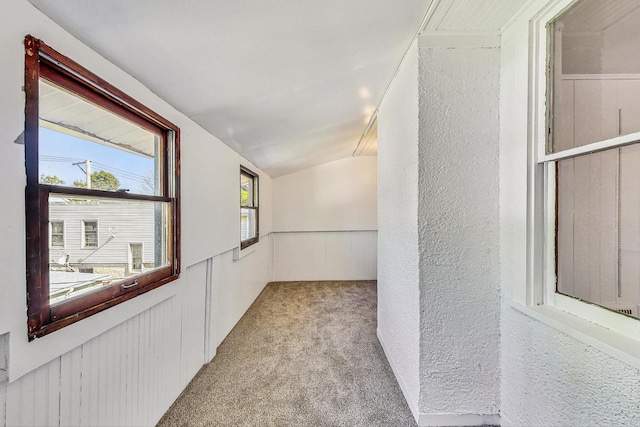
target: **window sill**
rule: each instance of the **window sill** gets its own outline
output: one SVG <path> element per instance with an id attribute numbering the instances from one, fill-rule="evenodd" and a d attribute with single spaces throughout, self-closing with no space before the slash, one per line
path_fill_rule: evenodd
<path id="1" fill-rule="evenodd" d="M 233 260 L 235 261 L 239 260 L 252 253 L 256 250 L 258 241 L 250 246 L 246 247 L 245 249 L 241 249 L 241 247 L 239 246 L 233 249 Z"/>
<path id="2" fill-rule="evenodd" d="M 640 368 L 640 341 L 628 336 L 569 313 L 558 308 L 549 305 L 533 306 L 526 306 L 511 300 L 507 303 L 513 308 L 532 318 L 568 335 L 603 352 L 636 368 Z"/>

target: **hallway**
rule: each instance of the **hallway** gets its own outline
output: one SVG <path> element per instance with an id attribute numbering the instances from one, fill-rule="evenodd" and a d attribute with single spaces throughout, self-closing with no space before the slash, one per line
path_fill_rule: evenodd
<path id="1" fill-rule="evenodd" d="M 246 426 L 263 425 L 327 426 L 332 425 L 371 426 L 380 425 L 407 426 L 416 425 L 376 337 L 376 282 L 358 281 L 354 282 L 271 282 L 219 347 L 213 361 L 202 369 L 160 421 L 159 426 L 206 425 Z"/>

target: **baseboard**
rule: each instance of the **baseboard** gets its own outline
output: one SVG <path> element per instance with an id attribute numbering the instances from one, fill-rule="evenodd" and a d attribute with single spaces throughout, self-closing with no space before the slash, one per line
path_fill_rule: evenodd
<path id="1" fill-rule="evenodd" d="M 500 425 L 500 416 L 498 415 L 461 414 L 425 414 L 423 413 L 419 415 L 418 422 L 418 426 L 472 426 L 495 425 Z"/>
<path id="2" fill-rule="evenodd" d="M 383 337 L 378 327 L 377 332 L 377 336 L 389 364 L 400 387 L 406 401 L 418 426 L 472 426 L 495 425 L 500 425 L 500 416 L 496 414 L 432 414 L 420 413 L 417 401 L 413 401 L 413 397 L 409 394 L 408 389 L 401 376 L 399 376 L 394 364 L 393 359 L 389 357 L 389 353 Z"/>
<path id="3" fill-rule="evenodd" d="M 402 392 L 415 420 L 419 425 L 419 410 L 417 401 L 412 401 L 412 397 L 409 393 L 406 385 L 402 379 L 402 377 L 398 375 L 394 365 L 394 361 L 389 357 L 389 353 L 386 346 L 381 334 L 379 328 L 377 328 L 377 336 L 388 362 L 401 389 Z"/>

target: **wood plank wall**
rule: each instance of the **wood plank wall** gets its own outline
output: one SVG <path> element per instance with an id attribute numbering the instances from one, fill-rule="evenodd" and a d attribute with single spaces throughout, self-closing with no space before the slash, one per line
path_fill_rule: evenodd
<path id="1" fill-rule="evenodd" d="M 325 231 L 323 232 L 297 232 L 273 233 L 273 281 L 332 280 L 375 280 L 377 276 L 377 231 Z"/>
<path id="2" fill-rule="evenodd" d="M 175 295 L 33 371 L 11 383 L 0 381 L 0 426 L 116 426 L 125 425 L 148 426 L 156 423 L 202 366 L 215 355 L 215 349 L 259 294 L 269 280 L 271 248 L 269 235 L 261 238 L 262 249 L 239 260 L 233 260 L 232 250 L 190 266 L 184 272 L 181 290 Z"/>

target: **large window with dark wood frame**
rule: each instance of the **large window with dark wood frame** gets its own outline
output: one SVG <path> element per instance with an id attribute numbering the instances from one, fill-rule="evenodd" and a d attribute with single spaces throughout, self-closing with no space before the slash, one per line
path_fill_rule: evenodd
<path id="1" fill-rule="evenodd" d="M 35 38 L 26 36 L 25 82 L 26 102 L 25 115 L 26 213 L 28 333 L 30 340 L 46 334 L 176 279 L 180 272 L 179 207 L 179 128 L 86 69 Z M 131 241 L 138 243 L 132 256 Z"/>
<path id="2" fill-rule="evenodd" d="M 258 175 L 243 166 L 240 170 L 240 208 L 241 230 L 241 250 L 259 241 L 259 233 L 258 220 L 259 216 L 258 211 Z"/>

